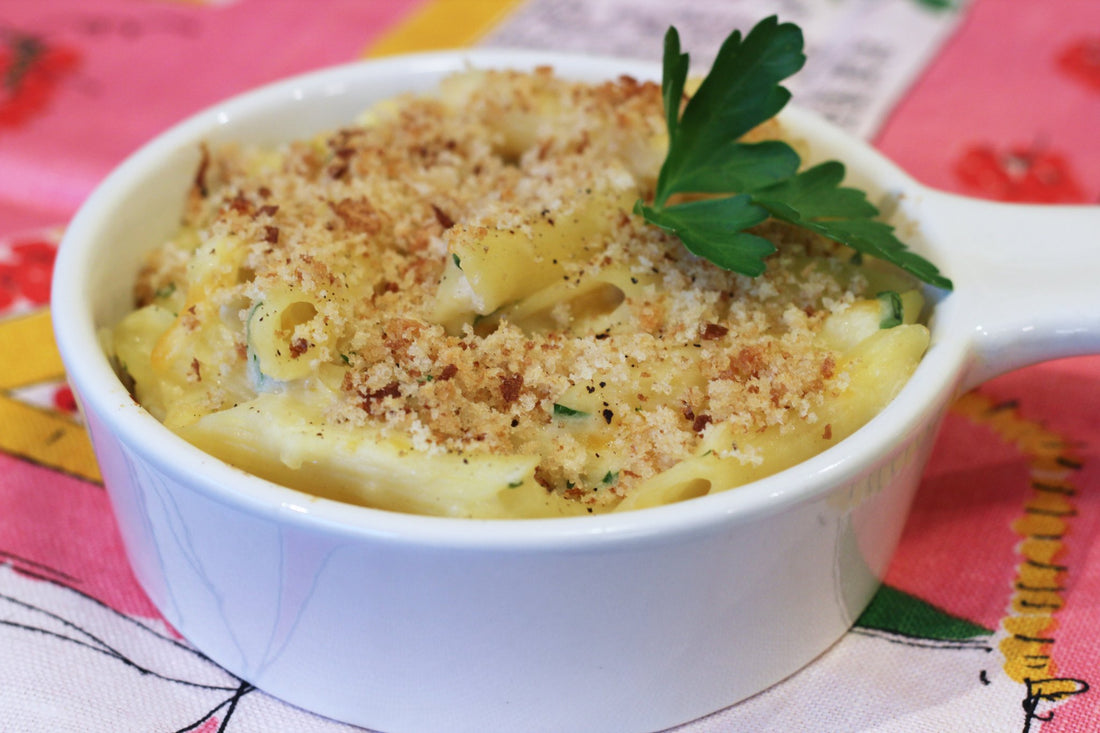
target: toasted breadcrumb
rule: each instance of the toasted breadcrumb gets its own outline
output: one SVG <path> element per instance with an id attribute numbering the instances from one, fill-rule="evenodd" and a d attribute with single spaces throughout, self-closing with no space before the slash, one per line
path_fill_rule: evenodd
<path id="1" fill-rule="evenodd" d="M 375 109 L 364 122 L 316 139 L 269 149 L 230 146 L 205 152 L 183 224 L 204 245 L 228 236 L 247 243 L 237 274 L 217 292 L 206 293 L 227 320 L 237 319 L 237 360 L 247 350 L 244 322 L 272 288 L 289 286 L 314 308 L 286 340 L 292 359 L 308 360 L 315 376 L 333 382 L 337 395 L 326 416 L 334 425 L 380 427 L 427 453 L 524 453 L 542 456 L 536 478 L 548 488 L 591 504 L 613 502 L 639 483 L 693 454 L 706 431 L 721 423 L 749 432 L 816 419 L 815 408 L 846 386 L 835 356 L 815 339 L 824 318 L 865 295 L 866 282 L 828 240 L 773 221 L 755 229 L 779 247 L 763 276 L 753 279 L 722 270 L 688 253 L 675 237 L 647 224 L 624 208 L 604 211 L 604 233 L 587 244 L 586 257 L 563 264 L 562 287 L 571 288 L 620 267 L 635 284 L 609 305 L 618 319 L 595 330 L 563 299 L 536 325 L 516 323 L 498 311 L 449 329 L 431 315 L 456 236 L 490 229 L 529 233 L 538 223 L 574 215 L 596 191 L 633 191 L 650 198 L 661 159 L 664 122 L 660 87 L 628 78 L 593 86 L 561 81 L 544 68 L 533 74 L 486 72 L 451 82 L 450 98 L 410 97 Z M 137 302 L 147 303 L 169 284 L 183 286 L 189 253 L 178 241 L 158 250 L 137 284 Z M 577 429 L 554 412 L 568 390 L 606 390 L 615 390 Z M 213 366 L 200 374 L 215 390 Z"/>

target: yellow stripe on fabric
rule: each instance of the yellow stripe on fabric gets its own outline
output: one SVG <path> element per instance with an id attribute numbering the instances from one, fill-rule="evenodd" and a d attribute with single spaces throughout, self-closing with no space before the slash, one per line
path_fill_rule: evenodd
<path id="1" fill-rule="evenodd" d="M 44 309 L 28 315 L 0 321 L 0 369 L 0 389 L 10 389 L 53 379 L 60 379 L 64 374 L 63 365 L 55 344 L 48 310 Z"/>
<path id="2" fill-rule="evenodd" d="M 980 392 L 971 392 L 958 399 L 952 408 L 976 424 L 988 427 L 1002 440 L 1013 445 L 1029 461 L 1031 489 L 1024 503 L 1021 516 L 1013 522 L 1012 529 L 1022 538 L 1016 550 L 1019 559 L 1009 613 L 1000 623 L 1005 635 L 998 646 L 1005 659 L 1004 670 L 1013 681 L 1027 684 L 1028 701 L 1058 701 L 1084 692 L 1089 687 L 1077 679 L 1059 677 L 1053 655 L 1059 623 L 1056 615 L 1065 605 L 1064 588 L 1069 567 L 1064 564 L 1065 536 L 1070 530 L 1069 522 L 1076 514 L 1076 490 L 1073 480 L 1082 463 L 1071 442 L 1042 425 L 1024 418 L 1015 407 L 998 405 Z"/>
<path id="3" fill-rule="evenodd" d="M 461 47 L 475 44 L 515 8 L 522 0 L 430 0 L 415 11 L 405 20 L 381 36 L 364 50 L 363 57 L 375 57 L 403 53 Z"/>
<path id="4" fill-rule="evenodd" d="M 84 427 L 70 418 L 5 397 L 0 395 L 0 450 L 95 482 L 101 482 L 101 476 L 92 449 L 90 440 Z"/>

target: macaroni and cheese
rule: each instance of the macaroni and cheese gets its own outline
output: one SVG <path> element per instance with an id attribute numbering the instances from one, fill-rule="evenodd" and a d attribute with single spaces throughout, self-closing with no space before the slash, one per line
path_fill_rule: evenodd
<path id="1" fill-rule="evenodd" d="M 724 271 L 688 253 L 674 237 L 631 214 L 635 199 L 651 196 L 667 143 L 659 85 L 624 78 L 595 85 L 570 82 L 541 68 L 533 73 L 473 70 L 448 78 L 437 94 L 403 97 L 377 105 L 349 127 L 281 146 L 204 149 L 179 233 L 154 251 L 136 283 L 136 308 L 110 334 L 114 354 L 137 399 L 170 429 L 215 456 L 272 481 L 337 500 L 405 512 L 481 518 L 560 516 L 642 508 L 722 491 L 788 467 L 834 444 L 872 418 L 905 383 L 928 345 L 919 291 L 909 277 L 813 234 L 773 221 L 754 229 L 778 246 L 765 274 L 754 279 Z M 771 122 L 751 134 L 766 138 L 782 132 Z"/>

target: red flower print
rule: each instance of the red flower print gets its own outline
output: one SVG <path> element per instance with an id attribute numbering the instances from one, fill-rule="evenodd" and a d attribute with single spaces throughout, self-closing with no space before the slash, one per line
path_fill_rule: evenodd
<path id="1" fill-rule="evenodd" d="M 1076 80 L 1090 86 L 1093 91 L 1100 92 L 1100 36 L 1089 38 L 1083 38 L 1066 47 L 1058 58 L 1058 65 L 1061 70 Z"/>
<path id="2" fill-rule="evenodd" d="M 61 45 L 48 45 L 39 38 L 21 33 L 0 31 L 0 127 L 17 127 L 46 108 L 53 96 L 58 83 L 75 69 L 79 62 L 79 54 L 72 48 Z"/>
<path id="3" fill-rule="evenodd" d="M 19 288 L 17 268 L 7 263 L 0 262 L 0 314 L 11 306 L 18 298 Z"/>
<path id="4" fill-rule="evenodd" d="M 211 717 L 206 720 L 196 731 L 196 733 L 215 733 L 222 729 L 221 724 L 217 718 Z"/>
<path id="5" fill-rule="evenodd" d="M 974 194 L 1002 201 L 1044 203 L 1079 203 L 1087 201 L 1083 189 L 1074 177 L 1067 161 L 1062 155 L 1037 147 L 1015 147 L 1008 150 L 995 150 L 991 145 L 975 145 L 966 150 L 955 164 L 955 172 L 960 182 Z"/>
<path id="6" fill-rule="evenodd" d="M 61 386 L 56 389 L 52 397 L 52 401 L 55 408 L 62 412 L 71 413 L 75 413 L 77 409 L 75 398 L 71 390 L 68 386 Z"/>
<path id="7" fill-rule="evenodd" d="M 55 245 L 47 241 L 34 240 L 14 243 L 8 247 L 7 257 L 0 249 L 0 312 L 15 303 L 20 296 L 37 305 L 45 305 L 49 302 L 50 284 L 56 251 Z"/>

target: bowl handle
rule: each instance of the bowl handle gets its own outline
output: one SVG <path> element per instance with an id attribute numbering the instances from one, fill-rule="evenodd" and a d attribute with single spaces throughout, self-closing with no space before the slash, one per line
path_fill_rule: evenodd
<path id="1" fill-rule="evenodd" d="M 1054 358 L 1100 353 L 1100 206 L 1010 204 L 972 199 L 936 191 L 926 191 L 920 202 L 919 222 L 928 222 L 940 250 L 935 256 L 955 284 L 955 292 L 941 303 L 959 311 L 951 320 L 973 329 L 968 336 L 973 350 L 970 366 L 961 377 L 963 390 L 1014 369 Z"/>

